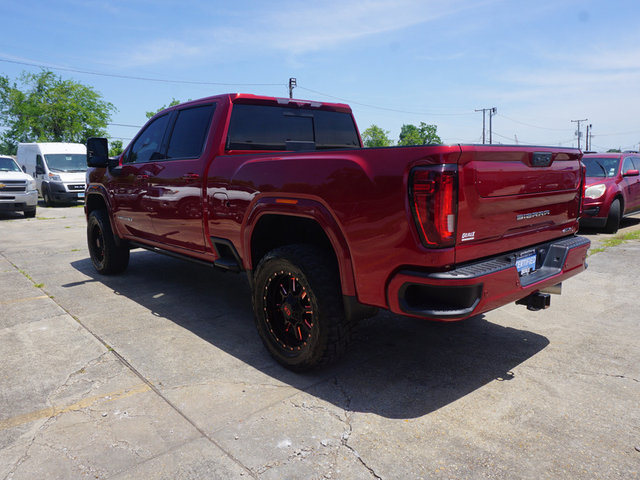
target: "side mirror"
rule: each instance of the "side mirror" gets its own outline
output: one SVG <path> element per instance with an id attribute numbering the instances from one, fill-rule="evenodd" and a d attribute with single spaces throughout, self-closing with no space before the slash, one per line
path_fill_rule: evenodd
<path id="1" fill-rule="evenodd" d="M 38 175 L 42 175 L 46 173 L 45 172 L 43 166 L 39 165 L 36 165 L 35 169 L 35 173 Z"/>
<path id="2" fill-rule="evenodd" d="M 640 171 L 636 169 L 632 170 L 628 170 L 627 172 L 625 172 L 623 176 L 625 177 L 630 176 L 638 176 L 640 175 Z"/>
<path id="3" fill-rule="evenodd" d="M 104 168 L 109 166 L 108 146 L 108 142 L 106 138 L 94 138 L 96 137 L 87 139 L 87 166 L 91 167 Z"/>

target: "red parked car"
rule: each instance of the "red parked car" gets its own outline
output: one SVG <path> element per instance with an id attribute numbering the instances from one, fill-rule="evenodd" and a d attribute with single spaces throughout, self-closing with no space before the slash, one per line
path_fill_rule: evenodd
<path id="1" fill-rule="evenodd" d="M 621 217 L 640 211 L 640 155 L 636 153 L 593 153 L 584 155 L 582 160 L 586 167 L 586 185 L 583 215 L 580 220 L 580 226 L 602 228 L 607 233 L 614 233 L 619 229 Z"/>

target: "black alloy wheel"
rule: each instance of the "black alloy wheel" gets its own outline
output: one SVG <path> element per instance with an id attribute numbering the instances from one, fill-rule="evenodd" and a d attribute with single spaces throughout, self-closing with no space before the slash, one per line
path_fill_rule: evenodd
<path id="1" fill-rule="evenodd" d="M 284 351 L 294 352 L 302 349 L 313 334 L 314 322 L 314 313 L 309 294 L 300 281 L 292 272 L 282 270 L 275 273 L 268 279 L 264 289 L 264 303 L 263 310 L 266 323 L 273 340 L 279 344 Z"/>
<path id="2" fill-rule="evenodd" d="M 333 256 L 312 245 L 288 245 L 273 250 L 263 257 L 255 270 L 253 286 L 253 303 L 257 330 L 267 350 L 281 364 L 294 371 L 305 371 L 334 361 L 346 351 L 354 325 L 345 318 L 339 278 L 336 262 Z"/>

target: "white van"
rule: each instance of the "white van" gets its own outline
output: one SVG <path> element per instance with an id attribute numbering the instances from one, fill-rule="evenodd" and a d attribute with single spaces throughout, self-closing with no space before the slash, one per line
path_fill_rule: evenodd
<path id="1" fill-rule="evenodd" d="M 82 144 L 70 143 L 51 143 L 19 143 L 17 151 L 17 161 L 24 172 L 35 178 L 37 187 L 44 200 L 45 205 L 50 206 L 58 202 L 69 202 L 84 199 L 85 189 L 86 157 L 86 146 Z"/>

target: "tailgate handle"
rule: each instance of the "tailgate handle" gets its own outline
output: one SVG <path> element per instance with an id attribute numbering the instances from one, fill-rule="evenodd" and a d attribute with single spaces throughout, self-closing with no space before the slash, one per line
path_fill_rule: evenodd
<path id="1" fill-rule="evenodd" d="M 531 167 L 546 167 L 550 165 L 552 161 L 552 153 L 548 152 L 534 152 L 532 156 Z"/>

